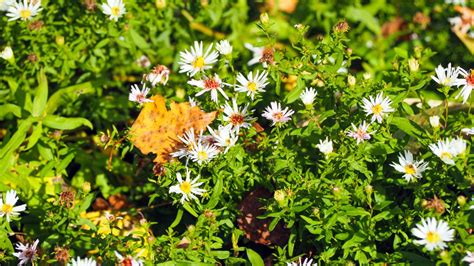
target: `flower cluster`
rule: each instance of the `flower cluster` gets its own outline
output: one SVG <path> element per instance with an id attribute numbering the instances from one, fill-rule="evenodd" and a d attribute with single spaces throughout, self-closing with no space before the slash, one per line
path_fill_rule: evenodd
<path id="1" fill-rule="evenodd" d="M 450 62 L 445 69 L 441 64 L 435 69 L 436 75 L 431 78 L 437 83 L 442 86 L 448 87 L 452 87 L 456 86 L 458 87 L 462 87 L 460 92 L 456 96 L 456 98 L 462 97 L 463 101 L 463 104 L 467 102 L 469 98 L 474 87 L 474 71 L 468 71 L 460 67 L 452 67 Z"/>

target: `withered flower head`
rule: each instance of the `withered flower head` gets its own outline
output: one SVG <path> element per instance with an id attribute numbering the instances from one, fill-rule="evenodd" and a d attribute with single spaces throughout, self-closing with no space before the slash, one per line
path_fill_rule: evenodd
<path id="1" fill-rule="evenodd" d="M 424 206 L 425 209 L 434 209 L 437 213 L 441 214 L 445 212 L 445 202 L 441 199 L 436 196 L 433 197 L 435 198 L 427 200 L 425 205 Z"/>
<path id="2" fill-rule="evenodd" d="M 348 31 L 350 28 L 347 22 L 345 21 L 341 21 L 337 23 L 334 27 L 334 31 L 338 33 L 344 33 L 348 32 Z"/>
<path id="3" fill-rule="evenodd" d="M 74 206 L 75 193 L 69 189 L 66 189 L 66 190 L 60 193 L 59 200 L 60 205 L 67 208 L 73 208 Z"/>
<path id="4" fill-rule="evenodd" d="M 55 259 L 60 263 L 64 265 L 68 262 L 70 257 L 68 248 L 63 247 L 55 247 Z"/>
<path id="5" fill-rule="evenodd" d="M 274 63 L 274 49 L 271 47 L 265 47 L 262 53 L 262 56 L 259 61 L 262 63 L 266 63 L 270 65 L 273 65 Z"/>

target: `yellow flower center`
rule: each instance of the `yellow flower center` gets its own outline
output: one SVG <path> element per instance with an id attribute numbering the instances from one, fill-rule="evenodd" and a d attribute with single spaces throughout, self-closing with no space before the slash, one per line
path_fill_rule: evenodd
<path id="1" fill-rule="evenodd" d="M 31 17 L 31 11 L 28 9 L 24 9 L 20 10 L 20 17 L 23 19 L 27 19 Z"/>
<path id="2" fill-rule="evenodd" d="M 428 232 L 426 236 L 426 240 L 431 243 L 436 243 L 440 241 L 441 239 L 441 238 L 439 234 L 440 233 L 434 232 Z"/>
<path id="3" fill-rule="evenodd" d="M 191 184 L 189 182 L 185 181 L 181 183 L 180 186 L 180 190 L 186 194 L 189 194 L 191 191 Z"/>
<path id="4" fill-rule="evenodd" d="M 115 16 L 119 16 L 120 12 L 120 8 L 117 6 L 115 6 L 111 8 L 111 13 Z"/>
<path id="5" fill-rule="evenodd" d="M 198 159 L 202 161 L 202 160 L 206 160 L 208 157 L 208 156 L 207 152 L 203 151 L 199 151 L 197 155 Z"/>
<path id="6" fill-rule="evenodd" d="M 249 82 L 247 86 L 249 91 L 255 92 L 257 89 L 257 84 L 254 82 Z"/>
<path id="7" fill-rule="evenodd" d="M 383 110 L 382 106 L 379 104 L 377 104 L 373 106 L 372 109 L 373 114 L 380 114 Z"/>
<path id="8" fill-rule="evenodd" d="M 204 58 L 200 56 L 199 58 L 198 56 L 192 64 L 194 68 L 203 68 L 205 64 L 205 62 Z"/>
<path id="9" fill-rule="evenodd" d="M 4 204 L 2 207 L 1 211 L 4 213 L 8 214 L 12 212 L 13 210 L 13 206 L 9 204 Z"/>
<path id="10" fill-rule="evenodd" d="M 273 114 L 273 118 L 277 121 L 280 121 L 282 119 L 283 115 L 281 112 L 277 112 Z"/>
<path id="11" fill-rule="evenodd" d="M 452 157 L 451 153 L 450 153 L 446 151 L 445 151 L 441 153 L 440 156 L 441 159 L 452 159 Z"/>
<path id="12" fill-rule="evenodd" d="M 416 170 L 414 166 L 415 165 L 409 164 L 405 166 L 405 173 L 411 175 L 412 175 L 416 173 Z"/>

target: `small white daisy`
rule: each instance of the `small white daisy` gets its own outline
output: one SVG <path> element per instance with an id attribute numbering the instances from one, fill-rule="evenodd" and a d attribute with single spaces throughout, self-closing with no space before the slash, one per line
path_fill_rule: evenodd
<path id="1" fill-rule="evenodd" d="M 200 165 L 203 163 L 207 163 L 217 156 L 218 152 L 217 148 L 215 146 L 208 143 L 203 143 L 199 140 L 197 144 L 190 152 L 189 157 L 192 161 L 196 162 Z"/>
<path id="2" fill-rule="evenodd" d="M 466 151 L 467 145 L 466 141 L 463 139 L 459 137 L 455 139 L 454 138 L 451 142 L 451 145 L 454 151 L 455 156 L 462 154 Z"/>
<path id="3" fill-rule="evenodd" d="M 187 168 L 186 171 L 186 178 L 187 179 L 183 180 L 180 172 L 176 173 L 177 181 L 178 179 L 178 184 L 171 186 L 169 190 L 170 193 L 175 193 L 180 194 L 182 195 L 181 199 L 181 203 L 184 203 L 184 201 L 188 201 L 197 199 L 196 195 L 202 195 L 202 194 L 207 191 L 198 187 L 204 183 L 198 181 L 200 177 L 199 174 L 195 179 L 191 180 L 190 176 L 190 172 Z"/>
<path id="4" fill-rule="evenodd" d="M 17 194 L 15 190 L 10 190 L 6 192 L 5 200 L 4 202 L 2 198 L 0 198 L 0 217 L 6 216 L 8 222 L 10 222 L 11 217 L 18 216 L 20 212 L 22 212 L 26 210 L 26 204 L 15 206 L 18 200 Z"/>
<path id="5" fill-rule="evenodd" d="M 422 174 L 427 168 L 428 170 L 428 163 L 423 161 L 424 160 L 416 161 L 413 158 L 413 154 L 409 151 L 405 150 L 404 155 L 403 154 L 399 154 L 398 158 L 399 160 L 399 164 L 393 163 L 389 164 L 393 167 L 399 172 L 404 174 L 403 176 L 406 180 L 407 182 L 416 181 L 415 177 L 419 179 L 422 178 Z"/>
<path id="6" fill-rule="evenodd" d="M 213 77 L 205 77 L 201 80 L 197 80 L 193 79 L 187 82 L 189 84 L 197 87 L 202 89 L 201 91 L 196 94 L 196 96 L 199 96 L 207 92 L 210 92 L 212 101 L 216 102 L 217 104 L 218 100 L 218 93 L 219 91 L 226 100 L 229 98 L 223 90 L 223 86 L 226 84 L 222 82 L 222 81 L 216 73 Z"/>
<path id="7" fill-rule="evenodd" d="M 258 70 L 254 76 L 251 71 L 247 76 L 247 78 L 245 78 L 245 76 L 240 73 L 237 76 L 237 80 L 240 84 L 241 85 L 236 85 L 235 90 L 239 92 L 246 92 L 248 97 L 249 94 L 252 100 L 253 100 L 255 95 L 260 92 L 265 92 L 264 88 L 268 84 L 267 77 L 268 73 L 266 71 L 262 71 L 261 74 Z"/>
<path id="8" fill-rule="evenodd" d="M 311 87 L 310 88 L 306 88 L 300 95 L 300 98 L 305 106 L 309 106 L 313 104 L 314 101 L 316 96 L 317 96 L 317 92 Z"/>
<path id="9" fill-rule="evenodd" d="M 436 144 L 430 144 L 429 147 L 433 153 L 437 156 L 445 163 L 450 165 L 454 165 L 455 163 L 453 159 L 458 153 L 454 148 L 452 145 L 451 141 L 447 139 L 443 140 L 439 140 Z"/>
<path id="10" fill-rule="evenodd" d="M 29 20 L 33 18 L 35 16 L 42 10 L 41 5 L 41 1 L 25 0 L 22 1 L 24 2 L 19 1 L 21 2 L 12 1 L 9 6 L 8 8 L 8 12 L 5 16 L 11 17 L 7 20 L 11 21 L 19 19 L 24 20 Z"/>
<path id="11" fill-rule="evenodd" d="M 314 263 L 313 265 L 313 259 L 305 258 L 302 262 L 300 257 L 298 262 L 287 262 L 287 266 L 317 266 L 317 263 Z"/>
<path id="12" fill-rule="evenodd" d="M 97 263 L 94 259 L 90 258 L 86 258 L 82 259 L 78 256 L 76 259 L 72 259 L 68 264 L 68 266 L 96 266 L 97 264 Z"/>
<path id="13" fill-rule="evenodd" d="M 456 99 L 462 96 L 463 100 L 463 104 L 466 103 L 469 98 L 473 88 L 474 88 L 474 69 L 469 72 L 461 68 L 458 68 L 462 78 L 459 78 L 454 81 L 454 85 L 460 87 L 458 86 L 462 86 L 462 88 L 460 92 L 456 97 Z"/>
<path id="14" fill-rule="evenodd" d="M 446 222 L 442 220 L 438 221 L 434 218 L 430 218 L 426 219 L 422 219 L 421 224 L 417 224 L 415 228 L 412 229 L 412 234 L 416 237 L 420 239 L 412 241 L 418 245 L 424 245 L 429 252 L 436 249 L 443 249 L 447 247 L 446 242 L 452 241 L 454 237 L 454 230 L 449 228 L 449 226 Z"/>
<path id="15" fill-rule="evenodd" d="M 265 47 L 255 47 L 249 43 L 245 43 L 244 46 L 251 51 L 252 51 L 253 55 L 253 57 L 248 63 L 249 66 L 259 63 L 263 56 L 265 49 Z M 265 64 L 262 66 L 267 67 Z"/>
<path id="16" fill-rule="evenodd" d="M 144 75 L 145 80 L 151 83 L 154 88 L 158 83 L 160 83 L 164 85 L 168 82 L 170 71 L 166 66 L 162 65 L 156 65 L 149 74 Z"/>
<path id="17" fill-rule="evenodd" d="M 171 153 L 171 156 L 180 158 L 184 157 L 188 157 L 191 153 L 191 152 L 197 145 L 197 141 L 196 136 L 194 130 L 194 128 L 190 128 L 182 137 L 178 136 L 179 139 L 182 143 L 183 147 L 179 149 L 175 152 Z"/>
<path id="18" fill-rule="evenodd" d="M 116 251 L 114 251 L 115 255 L 116 256 L 118 260 L 120 265 L 125 265 L 138 266 L 142 266 L 144 265 L 142 260 L 133 257 L 129 255 L 128 255 L 125 257 Z"/>
<path id="19" fill-rule="evenodd" d="M 446 86 L 451 87 L 455 85 L 455 82 L 459 74 L 459 68 L 453 68 L 450 63 L 449 63 L 447 68 L 445 68 L 441 65 L 437 65 L 439 66 L 435 69 L 436 76 L 431 76 L 432 79 L 437 83 L 443 86 Z"/>
<path id="20" fill-rule="evenodd" d="M 125 6 L 122 0 L 107 0 L 107 3 L 103 3 L 102 6 L 102 10 L 105 15 L 108 15 L 110 20 L 113 20 L 118 21 L 119 18 L 123 16 L 126 12 Z"/>
<path id="21" fill-rule="evenodd" d="M 180 52 L 180 59 L 179 63 L 180 67 L 179 73 L 187 73 L 190 77 L 194 76 L 197 72 L 203 71 L 212 67 L 211 65 L 217 62 L 218 54 L 217 52 L 212 50 L 213 45 L 211 43 L 204 54 L 203 51 L 203 45 L 202 41 L 200 42 L 195 41 L 193 46 L 190 49 L 190 51 L 186 50 L 184 52 Z"/>
<path id="22" fill-rule="evenodd" d="M 4 49 L 0 54 L 0 58 L 2 58 L 10 62 L 13 62 L 14 60 L 14 56 L 12 48 L 9 46 L 8 46 L 4 48 Z"/>
<path id="23" fill-rule="evenodd" d="M 272 121 L 272 126 L 279 125 L 280 125 L 289 121 L 294 113 L 294 111 L 288 108 L 282 109 L 280 103 L 276 102 L 271 102 L 269 107 L 268 105 L 265 110 L 262 114 L 262 116 Z"/>
<path id="24" fill-rule="evenodd" d="M 208 127 L 209 132 L 210 132 L 213 137 L 215 142 L 214 144 L 219 147 L 224 148 L 225 148 L 224 153 L 227 153 L 230 147 L 234 146 L 238 140 L 238 136 L 234 130 L 232 130 L 232 124 L 229 124 L 225 126 L 219 125 L 218 130 L 214 131 L 212 128 Z"/>
<path id="25" fill-rule="evenodd" d="M 16 257 L 20 260 L 18 264 L 19 265 L 24 265 L 31 261 L 33 261 L 36 259 L 37 247 L 39 243 L 39 242 L 38 238 L 30 247 L 29 243 L 25 245 L 21 243 L 17 243 L 15 247 L 15 249 L 18 251 L 12 254 Z"/>
<path id="26" fill-rule="evenodd" d="M 474 252 L 467 251 L 466 253 L 467 253 L 465 257 L 464 256 L 463 261 L 468 263 L 469 265 L 470 266 L 474 266 Z"/>
<path id="27" fill-rule="evenodd" d="M 234 130 L 238 133 L 240 130 L 240 128 L 248 128 L 252 125 L 249 123 L 253 118 L 249 116 L 247 109 L 248 108 L 248 104 L 242 108 L 242 111 L 240 108 L 237 104 L 236 100 L 234 97 L 232 100 L 232 107 L 229 102 L 225 102 L 227 103 L 221 108 L 225 109 L 223 110 L 224 114 L 223 119 L 225 122 L 229 122 L 233 127 L 233 131 Z"/>
<path id="28" fill-rule="evenodd" d="M 460 131 L 463 133 L 467 135 L 474 135 L 474 127 L 470 128 L 464 128 Z"/>
<path id="29" fill-rule="evenodd" d="M 7 11 L 9 7 L 9 6 L 13 4 L 14 0 L 0 0 L 0 11 Z"/>
<path id="30" fill-rule="evenodd" d="M 370 125 L 371 124 L 366 124 L 366 121 L 362 121 L 364 122 L 358 126 L 360 127 L 356 127 L 352 122 L 351 126 L 352 124 L 353 131 L 349 130 L 347 133 L 348 136 L 353 138 L 356 139 L 358 145 L 360 142 L 364 142 L 365 140 L 369 140 L 371 137 L 371 133 L 367 132 Z"/>
<path id="31" fill-rule="evenodd" d="M 365 98 L 361 101 L 363 101 L 363 105 L 362 107 L 366 113 L 367 116 L 372 115 L 371 123 L 372 121 L 373 123 L 376 119 L 378 123 L 381 123 L 383 118 L 386 114 L 390 112 L 394 112 L 394 109 L 390 106 L 391 104 L 391 100 L 387 97 L 383 98 L 383 93 L 379 93 L 374 100 L 373 96 L 369 96 L 369 99 Z"/>
<path id="32" fill-rule="evenodd" d="M 150 90 L 149 87 L 148 89 L 144 83 L 141 91 L 138 86 L 139 85 L 133 84 L 135 85 L 132 85 L 131 91 L 129 94 L 129 101 L 136 102 L 140 104 L 142 104 L 148 102 L 153 102 L 153 100 L 149 99 L 146 98 L 146 97 Z"/>
<path id="33" fill-rule="evenodd" d="M 327 136 L 326 139 L 324 141 L 320 140 L 318 145 L 317 143 L 316 147 L 320 150 L 320 152 L 322 153 L 327 157 L 325 158 L 329 157 L 327 156 L 333 152 L 333 144 L 332 140 L 329 140 Z"/>
<path id="34" fill-rule="evenodd" d="M 221 40 L 220 42 L 216 44 L 216 48 L 221 55 L 228 55 L 232 53 L 233 48 L 229 42 L 228 40 Z"/>

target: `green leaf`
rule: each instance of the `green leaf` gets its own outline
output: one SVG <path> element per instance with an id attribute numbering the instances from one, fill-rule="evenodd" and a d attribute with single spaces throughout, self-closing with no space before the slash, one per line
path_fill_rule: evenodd
<path id="1" fill-rule="evenodd" d="M 57 109 L 57 108 L 66 103 L 69 103 L 77 99 L 80 95 L 92 93 L 96 90 L 93 87 L 91 82 L 87 82 L 78 84 L 57 90 L 48 100 L 47 103 L 46 110 L 45 110 L 47 114 L 53 114 Z"/>
<path id="2" fill-rule="evenodd" d="M 356 21 L 358 21 L 365 25 L 365 26 L 376 34 L 378 35 L 381 33 L 381 29 L 379 24 L 376 18 L 367 10 L 363 8 L 358 8 L 351 6 L 350 5 L 346 11 L 346 17 L 351 20 Z"/>
<path id="3" fill-rule="evenodd" d="M 35 97 L 33 102 L 32 113 L 33 117 L 38 117 L 42 115 L 45 109 L 48 97 L 48 82 L 45 74 L 43 69 L 41 69 L 38 79 L 39 81 L 39 85 L 36 91 Z"/>
<path id="4" fill-rule="evenodd" d="M 182 209 L 178 209 L 178 211 L 175 219 L 171 225 L 170 224 L 169 228 L 173 228 L 177 226 L 180 222 L 183 214 L 183 210 Z"/>
<path id="5" fill-rule="evenodd" d="M 198 217 L 199 216 L 195 210 L 186 202 L 183 204 L 183 208 L 189 212 L 189 213 L 195 217 Z"/>
<path id="6" fill-rule="evenodd" d="M 28 140 L 28 144 L 25 150 L 28 150 L 32 148 L 38 141 L 42 134 L 43 130 L 42 124 L 40 121 L 34 128 L 31 135 L 29 136 Z"/>
<path id="7" fill-rule="evenodd" d="M 12 113 L 17 117 L 20 118 L 21 116 L 21 109 L 19 106 L 12 104 L 3 104 L 5 105 L 0 105 L 0 119 L 3 119 L 7 114 Z"/>
<path id="8" fill-rule="evenodd" d="M 44 125 L 54 129 L 65 130 L 70 130 L 75 129 L 82 126 L 86 126 L 92 129 L 93 127 L 90 121 L 84 118 L 70 118 L 62 117 L 54 115 L 47 115 L 43 120 Z"/>
<path id="9" fill-rule="evenodd" d="M 246 252 L 250 262 L 252 265 L 253 266 L 264 266 L 264 262 L 260 255 L 256 252 L 251 249 L 247 248 L 246 247 Z"/>
<path id="10" fill-rule="evenodd" d="M 138 47 L 142 49 L 146 49 L 149 48 L 149 45 L 147 41 L 136 32 L 133 28 L 129 28 L 129 30 L 130 36 L 132 40 Z"/>
<path id="11" fill-rule="evenodd" d="M 223 177 L 219 176 L 216 183 L 214 188 L 213 193 L 208 203 L 206 204 L 205 208 L 207 209 L 211 209 L 215 208 L 221 199 L 220 198 L 221 192 L 222 194 L 223 184 L 222 178 Z"/>
<path id="12" fill-rule="evenodd" d="M 421 137 L 423 134 L 423 129 L 415 123 L 412 121 L 406 118 L 400 117 L 393 117 L 390 123 L 407 134 L 413 137 Z"/>
<path id="13" fill-rule="evenodd" d="M 0 150 L 0 158 L 4 157 L 8 154 L 19 148 L 21 144 L 22 144 L 26 137 L 27 132 L 30 128 L 34 120 L 34 118 L 30 117 L 29 118 L 21 122 L 17 129 L 17 130 L 10 139 Z"/>
<path id="14" fill-rule="evenodd" d="M 401 57 L 406 59 L 407 57 L 408 59 L 408 53 L 405 49 L 397 47 L 395 47 L 394 50 L 396 54 L 397 55 Z"/>

